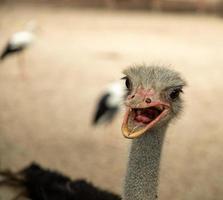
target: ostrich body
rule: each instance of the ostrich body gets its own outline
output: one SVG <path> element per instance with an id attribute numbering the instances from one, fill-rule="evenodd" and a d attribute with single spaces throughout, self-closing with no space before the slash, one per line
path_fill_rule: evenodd
<path id="1" fill-rule="evenodd" d="M 180 97 L 180 93 L 185 83 L 178 73 L 169 69 L 160 67 L 151 67 L 142 66 L 138 67 L 133 67 L 124 71 L 126 81 L 126 85 L 128 89 L 128 96 L 126 97 L 125 104 L 127 109 L 122 126 L 122 132 L 125 137 L 133 139 L 129 156 L 128 166 L 125 180 L 123 196 L 123 200 L 153 200 L 157 199 L 157 191 L 160 159 L 162 147 L 166 132 L 169 122 L 179 114 L 182 107 L 182 101 Z"/>
<path id="2" fill-rule="evenodd" d="M 123 87 L 123 83 L 121 82 L 115 82 L 108 85 L 108 86 L 100 98 L 97 104 L 96 110 L 93 119 L 93 125 L 96 125 L 100 123 L 108 123 L 112 121 L 118 112 L 123 101 L 123 97 L 126 91 L 127 90 Z"/>
<path id="3" fill-rule="evenodd" d="M 122 132 L 125 138 L 133 139 L 129 156 L 127 171 L 124 183 L 123 196 L 122 194 L 123 200 L 154 200 L 158 198 L 157 193 L 159 169 L 162 147 L 168 125 L 180 112 L 182 108 L 182 100 L 180 96 L 184 85 L 187 83 L 180 77 L 179 73 L 169 69 L 161 67 L 145 66 L 139 66 L 137 67 L 131 67 L 124 71 L 127 89 L 124 101 L 126 107 L 126 111 L 122 126 Z M 27 177 L 27 173 L 23 174 L 23 181 L 17 181 L 13 176 L 9 175 L 14 180 L 23 184 L 27 188 L 28 192 L 33 191 L 32 195 L 39 195 L 39 188 L 41 187 L 45 189 L 45 195 L 48 192 L 59 193 L 61 188 L 68 195 L 71 193 L 76 192 L 80 193 L 80 195 L 76 194 L 78 200 L 90 199 L 94 200 L 94 192 L 99 195 L 101 189 L 94 188 L 88 198 L 81 198 L 82 192 L 79 190 L 83 190 L 87 193 L 87 189 L 82 188 L 78 190 L 72 191 L 70 187 L 67 187 L 66 181 L 59 186 L 54 187 L 56 182 L 56 174 L 53 174 L 43 169 L 39 170 L 48 177 L 48 173 L 52 177 L 51 181 L 47 177 L 48 183 L 42 183 L 44 178 L 37 175 L 37 179 L 33 178 L 32 179 L 34 172 L 30 172 L 29 179 Z M 102 200 L 109 200 L 109 198 L 119 200 L 121 197 L 105 192 L 106 195 L 111 196 L 108 198 L 103 196 Z M 31 190 L 25 183 L 27 183 L 27 179 L 31 183 L 32 181 L 36 182 Z M 38 200 L 56 200 L 44 195 L 42 198 L 38 198 Z M 83 187 L 92 187 L 85 183 Z M 62 195 L 61 200 L 65 199 Z M 26 169 L 23 173 L 28 171 Z M 97 200 L 100 199 L 98 195 Z"/>
<path id="4" fill-rule="evenodd" d="M 12 200 L 18 200 L 22 197 L 27 197 L 33 200 L 121 200 L 120 196 L 108 191 L 99 188 L 87 181 L 82 179 L 72 180 L 68 177 L 56 171 L 45 169 L 35 163 L 33 163 L 22 170 L 16 173 L 11 173 L 10 171 L 0 172 L 0 176 L 7 177 L 0 182 L 0 186 L 4 184 L 15 186 L 23 186 L 25 189 Z"/>

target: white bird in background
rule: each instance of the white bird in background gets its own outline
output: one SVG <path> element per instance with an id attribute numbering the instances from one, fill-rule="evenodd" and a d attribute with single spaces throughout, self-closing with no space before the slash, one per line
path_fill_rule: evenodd
<path id="1" fill-rule="evenodd" d="M 126 90 L 122 81 L 117 81 L 119 82 L 114 82 L 109 85 L 108 86 L 105 90 L 101 97 L 100 97 L 98 102 L 96 108 L 93 118 L 92 124 L 95 125 L 99 124 L 100 123 L 108 123 L 112 121 L 120 109 L 121 105 L 122 105 L 123 99 L 125 96 Z"/>
<path id="2" fill-rule="evenodd" d="M 10 38 L 7 43 L 0 56 L 0 61 L 4 60 L 7 57 L 14 54 L 18 54 L 18 64 L 21 68 L 23 72 L 23 76 L 24 74 L 23 64 L 24 66 L 22 55 L 25 49 L 31 45 L 35 38 L 34 31 L 35 33 L 36 27 L 36 23 L 32 21 L 28 23 L 25 30 L 23 31 L 14 33 Z"/>

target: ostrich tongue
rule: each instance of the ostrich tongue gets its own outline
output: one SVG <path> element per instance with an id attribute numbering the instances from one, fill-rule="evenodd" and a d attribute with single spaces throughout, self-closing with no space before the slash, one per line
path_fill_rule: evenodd
<path id="1" fill-rule="evenodd" d="M 127 109 L 122 126 L 122 131 L 123 135 L 127 138 L 134 138 L 138 137 L 143 134 L 156 124 L 159 120 L 167 114 L 168 110 L 168 108 L 165 109 L 162 105 L 158 105 L 156 106 L 147 107 L 141 108 L 131 108 Z"/>
<path id="2" fill-rule="evenodd" d="M 156 118 L 160 113 L 157 109 L 153 108 L 142 108 L 138 109 L 133 109 L 130 115 L 128 122 L 128 126 L 130 133 L 130 134 L 134 132 L 142 129 L 143 128 Z"/>
<path id="3" fill-rule="evenodd" d="M 158 110 L 149 108 L 145 109 L 138 109 L 135 111 L 135 115 L 134 120 L 137 122 L 147 124 L 157 117 L 160 114 Z"/>

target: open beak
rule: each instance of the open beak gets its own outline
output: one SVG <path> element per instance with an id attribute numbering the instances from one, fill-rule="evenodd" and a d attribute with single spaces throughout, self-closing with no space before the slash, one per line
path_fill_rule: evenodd
<path id="1" fill-rule="evenodd" d="M 122 126 L 122 132 L 124 136 L 125 137 L 131 139 L 136 138 L 142 135 L 147 132 L 158 123 L 161 119 L 165 117 L 169 111 L 170 105 L 166 103 L 158 102 L 152 102 L 146 107 L 127 107 L 127 110 L 125 114 L 124 119 Z"/>

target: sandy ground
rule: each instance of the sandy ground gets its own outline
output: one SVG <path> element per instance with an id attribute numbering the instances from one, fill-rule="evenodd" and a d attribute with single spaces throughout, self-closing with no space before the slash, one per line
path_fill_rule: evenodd
<path id="1" fill-rule="evenodd" d="M 25 55 L 26 80 L 21 79 L 16 56 L 10 58 L 1 63 L 0 84 L 0 168 L 17 170 L 34 161 L 51 168 L 59 170 L 73 178 L 83 177 L 104 188 L 120 193 L 126 165 L 129 141 L 123 138 L 120 131 L 123 112 L 119 115 L 111 125 L 93 128 L 90 123 L 95 104 L 106 84 L 121 77 L 121 72 L 125 67 L 135 63 L 141 63 L 169 65 L 181 72 L 188 82 L 184 95 L 185 101 L 185 110 L 181 118 L 169 128 L 166 140 L 161 165 L 159 195 L 161 200 L 221 200 L 223 195 L 223 158 L 222 154 L 223 136 L 222 112 L 223 100 L 223 55 L 223 23 L 222 19 L 212 16 L 159 14 L 142 12 L 110 11 L 37 6 L 20 6 L 6 5 L 0 7 L 0 45 L 2 49 L 7 39 L 13 32 L 21 29 L 24 23 L 31 19 L 37 20 L 41 28 L 36 41 Z M 11 193 L 0 190 L 0 200 L 7 200 Z"/>

